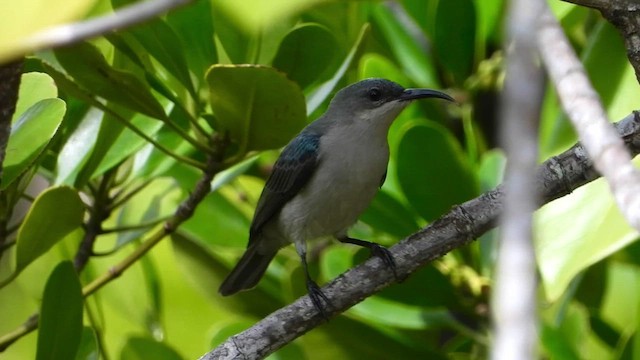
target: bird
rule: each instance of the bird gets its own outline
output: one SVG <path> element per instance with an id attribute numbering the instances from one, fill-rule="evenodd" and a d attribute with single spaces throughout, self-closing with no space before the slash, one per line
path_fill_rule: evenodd
<path id="1" fill-rule="evenodd" d="M 395 273 L 395 263 L 391 254 L 385 247 L 375 243 L 349 237 L 348 230 L 369 205 L 386 178 L 390 152 L 387 138 L 390 127 L 402 110 L 414 100 L 425 98 L 438 98 L 455 102 L 452 97 L 443 92 L 429 89 L 406 89 L 394 82 L 380 78 L 370 78 L 351 84 L 336 93 L 324 114 L 308 125 L 286 145 L 278 158 L 259 198 L 250 228 L 247 249 L 218 289 L 223 297 L 253 288 L 262 277 L 271 261 L 282 247 L 293 243 L 300 258 L 306 278 L 306 285 L 310 299 L 317 310 L 325 318 L 325 304 L 331 306 L 330 302 L 309 274 L 307 262 L 307 242 L 322 238 L 334 238 L 341 242 L 367 247 L 373 256 L 378 256 Z"/>

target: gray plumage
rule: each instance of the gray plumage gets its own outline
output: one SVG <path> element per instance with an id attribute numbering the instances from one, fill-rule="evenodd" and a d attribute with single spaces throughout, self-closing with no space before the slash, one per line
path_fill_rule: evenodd
<path id="1" fill-rule="evenodd" d="M 326 113 L 309 125 L 285 147 L 277 161 L 262 193 L 252 222 L 247 250 L 220 288 L 221 295 L 230 295 L 238 291 L 254 287 L 263 275 L 270 262 L 280 248 L 293 242 L 306 270 L 306 242 L 326 236 L 368 247 L 379 254 L 381 247 L 375 244 L 347 237 L 347 231 L 357 220 L 373 199 L 385 178 L 389 156 L 387 137 L 389 128 L 398 115 L 413 99 L 435 97 L 453 101 L 448 95 L 437 91 L 425 89 L 406 89 L 395 83 L 382 79 L 367 79 L 349 86 L 338 92 L 332 100 Z M 307 283 L 312 299 L 321 312 L 320 298 L 327 301 L 307 273 Z M 389 266 L 393 265 L 391 255 L 383 254 L 388 257 Z"/>

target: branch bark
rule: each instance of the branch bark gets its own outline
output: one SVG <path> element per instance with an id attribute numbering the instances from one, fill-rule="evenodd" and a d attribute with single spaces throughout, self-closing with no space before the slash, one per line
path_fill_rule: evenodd
<path id="1" fill-rule="evenodd" d="M 502 185 L 477 198 L 455 207 L 447 214 L 418 232 L 401 241 L 390 249 L 396 261 L 399 279 L 408 276 L 439 257 L 470 242 L 496 225 L 496 221 L 503 208 L 504 191 Z M 200 360 L 243 359 L 258 359 L 266 356 L 324 322 L 306 295 L 291 304 L 273 313 L 243 332 L 231 337 L 210 352 L 202 356 Z M 539 206 L 570 193 L 575 189 L 599 177 L 582 145 L 576 144 L 571 149 L 546 161 L 536 169 L 536 189 L 540 195 Z M 395 278 L 378 258 L 373 258 L 348 271 L 321 289 L 335 307 L 327 309 L 328 316 L 336 315 L 395 282 Z M 635 112 L 615 125 L 633 155 L 640 153 L 640 113 Z"/>
<path id="2" fill-rule="evenodd" d="M 640 7 L 637 1 L 633 0 L 563 0 L 571 3 L 599 10 L 604 17 L 618 29 L 624 39 L 627 50 L 627 55 L 635 71 L 636 77 L 640 84 Z"/>

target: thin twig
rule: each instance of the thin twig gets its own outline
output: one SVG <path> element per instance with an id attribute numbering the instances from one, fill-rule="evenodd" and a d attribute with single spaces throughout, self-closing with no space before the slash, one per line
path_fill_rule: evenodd
<path id="1" fill-rule="evenodd" d="M 75 23 L 56 26 L 37 33 L 27 38 L 24 42 L 26 46 L 32 50 L 57 47 L 67 45 L 98 36 L 103 35 L 114 30 L 120 30 L 144 22 L 170 10 L 188 4 L 194 0 L 151 0 L 136 3 L 123 7 L 113 13 L 84 21 Z"/>
<path id="2" fill-rule="evenodd" d="M 212 179 L 219 171 L 223 169 L 222 165 L 225 151 L 228 145 L 228 138 L 215 135 L 211 142 L 215 151 L 207 157 L 206 169 L 196 185 L 192 193 L 179 206 L 172 217 L 166 221 L 163 227 L 151 236 L 143 243 L 124 259 L 114 266 L 107 272 L 102 275 L 89 284 L 83 287 L 83 296 L 87 297 L 118 277 L 131 266 L 135 263 L 165 237 L 173 232 L 184 222 L 192 216 L 196 208 L 209 193 Z M 36 314 L 23 324 L 13 331 L 0 337 L 0 353 L 18 339 L 34 330 L 38 327 L 38 315 Z"/>

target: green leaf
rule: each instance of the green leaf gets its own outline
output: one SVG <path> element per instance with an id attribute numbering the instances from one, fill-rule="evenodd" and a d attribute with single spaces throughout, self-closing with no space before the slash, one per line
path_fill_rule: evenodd
<path id="1" fill-rule="evenodd" d="M 164 20 L 156 19 L 146 23 L 142 26 L 134 27 L 131 32 L 141 45 L 152 56 L 183 85 L 192 95 L 195 99 L 197 96 L 191 78 L 185 57 L 185 51 L 179 38 L 170 26 Z"/>
<path id="2" fill-rule="evenodd" d="M 214 30 L 212 16 L 211 1 L 207 0 L 198 0 L 187 6 L 183 7 L 170 12 L 166 19 L 169 24 L 182 41 L 182 46 L 190 49 L 184 53 L 190 69 L 194 74 L 196 79 L 200 81 L 204 80 L 204 75 L 209 66 L 218 62 L 218 57 L 214 41 Z M 198 46 L 190 46 L 193 44 L 198 44 Z"/>
<path id="3" fill-rule="evenodd" d="M 85 210 L 84 205 L 76 190 L 65 186 L 50 188 L 40 194 L 33 203 L 18 231 L 16 249 L 16 272 L 19 272 L 34 260 L 46 252 L 54 245 L 70 233 L 81 226 Z"/>
<path id="4" fill-rule="evenodd" d="M 438 82 L 431 57 L 416 41 L 400 20 L 396 17 L 395 12 L 391 11 L 386 3 L 381 3 L 374 6 L 372 10 L 373 19 L 381 31 L 395 57 L 402 67 L 407 75 L 412 78 L 415 84 L 422 87 L 437 87 Z"/>
<path id="5" fill-rule="evenodd" d="M 149 359 L 160 360 L 180 360 L 183 358 L 174 349 L 164 343 L 158 342 L 150 338 L 142 337 L 129 337 L 122 350 L 120 357 L 121 359 L 134 360 L 145 360 Z"/>
<path id="6" fill-rule="evenodd" d="M 600 179 L 577 189 L 572 193 L 545 206 L 536 213 L 535 222 L 535 236 L 536 257 L 547 299 L 552 302 L 559 298 L 576 275 L 586 268 L 620 249 L 637 239 L 637 232 L 632 229 L 621 215 L 604 180 Z"/>
<path id="7" fill-rule="evenodd" d="M 464 81 L 471 72 L 474 62 L 474 57 L 476 26 L 476 10 L 473 0 L 448 0 L 446 1 L 438 1 L 436 12 L 435 25 L 434 42 L 435 50 L 440 62 L 452 75 L 457 84 L 462 85 Z"/>
<path id="8" fill-rule="evenodd" d="M 406 208 L 404 204 L 391 195 L 384 191 L 379 191 L 371 204 L 361 216 L 360 219 L 374 228 L 385 232 L 399 238 L 407 236 L 420 228 L 416 221 L 415 216 L 410 210 Z"/>
<path id="9" fill-rule="evenodd" d="M 351 49 L 333 76 L 328 80 L 320 85 L 306 96 L 307 108 L 307 115 L 312 113 L 327 99 L 346 72 L 350 67 L 357 55 L 362 49 L 364 45 L 364 41 L 369 33 L 370 29 L 369 23 L 362 26 L 362 27 L 358 36 Z"/>
<path id="10" fill-rule="evenodd" d="M 46 147 L 59 128 L 66 110 L 65 102 L 57 98 L 51 98 L 38 101 L 20 116 L 13 124 L 7 148 L 2 181 L 0 189 L 4 189 L 21 174 L 29 168 Z"/>
<path id="11" fill-rule="evenodd" d="M 319 3 L 325 2 L 327 0 L 299 0 L 295 1 L 283 0 L 272 0 L 267 2 L 260 0 L 248 0 L 239 2 L 231 0 L 216 1 L 216 6 L 221 10 L 222 16 L 227 17 L 238 25 L 240 29 L 247 33 L 256 34 L 262 30 L 283 21 L 312 6 Z"/>
<path id="12" fill-rule="evenodd" d="M 419 306 L 415 306 L 401 303 L 375 296 L 366 299 L 349 310 L 350 314 L 369 323 L 407 329 L 424 329 L 453 324 L 455 320 L 447 308 L 429 309 Z"/>
<path id="13" fill-rule="evenodd" d="M 293 82 L 287 79 L 283 73 L 269 67 L 245 65 L 241 66 L 225 66 L 215 65 L 208 71 L 207 78 L 210 88 L 211 105 L 222 128 L 228 130 L 232 139 L 240 145 L 241 154 L 254 150 L 262 150 L 282 147 L 306 125 L 305 106 L 304 98 L 298 86 Z"/>
<path id="14" fill-rule="evenodd" d="M 410 203 L 424 219 L 431 221 L 442 215 L 454 205 L 459 204 L 474 197 L 478 194 L 478 181 L 472 171 L 458 143 L 451 133 L 441 126 L 430 121 L 423 125 L 416 125 L 406 129 L 398 146 L 397 167 L 398 182 Z"/>
<path id="15" fill-rule="evenodd" d="M 62 146 L 57 158 L 56 169 L 55 184 L 60 184 L 73 185 L 76 181 L 78 175 L 87 161 L 91 156 L 93 147 L 96 142 L 96 134 L 99 133 L 104 116 L 102 112 L 94 108 L 88 111 L 80 121 L 80 123 Z"/>
<path id="16" fill-rule="evenodd" d="M 29 73 L 24 73 L 21 78 L 19 93 L 14 114 L 14 120 L 16 119 L 30 107 L 41 100 L 58 97 L 58 93 L 56 85 L 52 78 L 45 73 L 35 72 L 31 72 Z"/>
<path id="17" fill-rule="evenodd" d="M 334 60 L 336 51 L 338 44 L 335 38 L 325 27 L 315 24 L 304 24 L 292 30 L 282 41 L 273 62 L 273 66 L 286 73 L 290 79 L 296 81 L 301 88 L 305 88 L 318 79 Z M 315 44 L 310 47 L 309 44 Z"/>
<path id="18" fill-rule="evenodd" d="M 149 90 L 149 86 L 131 72 L 121 70 L 113 68 L 95 46 L 87 42 L 77 44 L 71 47 L 57 48 L 54 52 L 57 59 L 67 72 L 79 84 L 90 92 L 107 100 L 115 102 L 132 110 L 159 119 L 167 119 L 163 108 Z"/>
<path id="19" fill-rule="evenodd" d="M 96 335 L 95 331 L 90 327 L 84 326 L 82 330 L 82 334 L 78 350 L 76 355 L 75 360 L 100 360 L 100 352 Z"/>
<path id="20" fill-rule="evenodd" d="M 78 350 L 82 336 L 82 326 L 83 300 L 81 286 L 73 265 L 70 261 L 65 261 L 58 264 L 51 274 L 46 284 L 43 296 L 39 327 L 36 360 L 74 359 Z"/>

